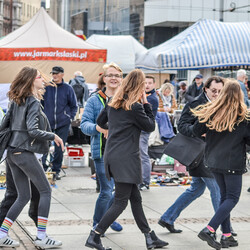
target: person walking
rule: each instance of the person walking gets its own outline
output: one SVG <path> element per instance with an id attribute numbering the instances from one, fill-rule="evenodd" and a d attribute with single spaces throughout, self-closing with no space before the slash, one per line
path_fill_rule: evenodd
<path id="1" fill-rule="evenodd" d="M 141 131 L 140 140 L 140 151 L 142 167 L 142 174 L 143 182 L 139 185 L 139 189 L 142 191 L 144 190 L 148 190 L 149 188 L 151 173 L 151 169 L 152 167 L 148 153 L 148 143 L 150 135 L 150 133 L 143 131 Z M 155 117 L 156 117 L 159 103 L 155 88 L 156 84 L 155 79 L 152 75 L 147 75 L 145 79 L 146 84 L 145 87 L 146 94 L 148 102 L 152 105 L 152 109 L 154 116 Z"/>
<path id="2" fill-rule="evenodd" d="M 112 96 L 114 95 L 121 83 L 122 77 L 122 70 L 116 63 L 112 63 L 104 65 L 104 75 L 103 79 L 106 84 L 106 87 L 99 91 L 88 99 L 85 107 L 80 126 L 81 129 L 84 134 L 91 136 L 91 156 L 94 161 L 96 173 L 100 186 L 100 192 L 98 197 L 96 201 L 95 209 L 93 219 L 93 227 L 95 228 L 109 207 L 112 202 L 113 198 L 112 191 L 113 193 L 114 184 L 113 180 L 108 180 L 105 175 L 105 172 L 103 156 L 104 151 L 106 142 L 106 137 L 108 130 L 104 129 L 97 125 L 96 121 L 98 116 L 102 110 L 106 105 Z M 112 229 L 116 231 L 121 231 L 122 227 L 119 223 L 114 221 L 111 226 Z"/>
<path id="3" fill-rule="evenodd" d="M 236 205 L 238 203 L 242 187 L 242 174 L 246 172 L 246 145 L 250 145 L 250 114 L 244 101 L 244 97 L 239 83 L 233 79 L 228 79 L 225 83 L 220 95 L 215 101 L 198 107 L 191 112 L 198 118 L 192 129 L 193 133 L 198 136 L 205 135 L 206 140 L 205 155 L 205 164 L 212 172 L 220 189 L 221 196 L 220 205 L 212 218 L 208 224 L 198 235 L 201 240 L 205 241 L 213 248 L 218 249 L 238 246 L 238 241 L 232 237 L 230 225 L 230 213 Z M 216 241 L 216 231 L 221 224 L 223 233 L 220 242 Z"/>
<path id="4" fill-rule="evenodd" d="M 202 161 L 201 164 L 196 168 L 189 170 L 189 173 L 192 178 L 191 186 L 182 193 L 177 199 L 171 207 L 169 207 L 161 217 L 158 224 L 168 229 L 172 233 L 180 233 L 183 231 L 179 229 L 175 229 L 174 224 L 175 220 L 179 217 L 180 213 L 190 204 L 204 193 L 206 186 L 209 190 L 213 207 L 215 211 L 218 209 L 220 200 L 220 193 L 219 188 L 212 174 L 204 165 Z M 189 110 L 207 102 L 213 102 L 218 96 L 220 92 L 223 87 L 224 81 L 221 77 L 213 76 L 206 81 L 204 86 L 203 93 L 192 102 L 185 105 L 178 124 L 178 128 L 179 132 L 186 136 L 193 137 L 195 136 L 191 129 L 196 120 L 196 119 Z"/>
<path id="5" fill-rule="evenodd" d="M 1 130 L 9 125 L 12 133 L 9 143 L 6 161 L 12 173 L 18 196 L 14 203 L 9 209 L 0 229 L 0 247 L 16 247 L 20 245 L 17 241 L 13 240 L 8 236 L 8 232 L 13 223 L 21 212 L 30 199 L 31 194 L 30 189 L 30 180 L 36 187 L 40 196 L 38 209 L 37 226 L 37 237 L 34 242 L 35 246 L 42 248 L 54 248 L 62 245 L 61 241 L 54 240 L 46 234 L 46 227 L 48 219 L 51 197 L 51 189 L 42 167 L 35 154 L 43 154 L 49 151 L 49 140 L 53 140 L 61 150 L 64 150 L 63 140 L 55 134 L 51 132 L 48 120 L 42 110 L 40 102 L 42 97 L 40 91 L 44 89 L 44 81 L 40 73 L 37 69 L 29 67 L 24 67 L 17 75 L 11 85 L 8 94 L 9 98 L 12 102 L 9 110 L 4 120 L 1 125 Z"/>
<path id="6" fill-rule="evenodd" d="M 97 120 L 97 124 L 104 129 L 109 129 L 104 156 L 105 168 L 106 175 L 109 180 L 113 176 L 115 183 L 115 196 L 114 201 L 109 209 L 98 224 L 95 230 L 91 230 L 90 234 L 86 242 L 85 246 L 98 249 L 105 249 L 102 244 L 100 238 L 101 234 L 104 234 L 108 227 L 116 220 L 126 207 L 130 199 L 131 207 L 137 225 L 146 238 L 146 245 L 148 249 L 155 248 L 161 248 L 169 244 L 159 239 L 149 226 L 143 210 L 141 196 L 137 185 L 142 182 L 141 165 L 139 147 L 139 139 L 141 131 L 152 132 L 155 127 L 155 121 L 151 106 L 147 101 L 145 90 L 145 78 L 144 74 L 141 70 L 137 69 L 130 72 L 126 77 L 112 99 L 110 104 L 102 111 Z M 108 121 L 108 127 L 105 125 Z M 139 103 L 140 98 L 142 103 Z"/>
<path id="7" fill-rule="evenodd" d="M 44 107 L 44 111 L 49 120 L 52 131 L 60 137 L 61 137 L 64 143 L 66 142 L 68 135 L 70 125 L 76 114 L 77 110 L 77 103 L 75 94 L 73 88 L 69 84 L 65 83 L 63 79 L 64 73 L 64 69 L 59 66 L 54 66 L 51 72 L 53 78 L 52 82 L 56 85 L 54 86 L 46 86 L 46 91 L 44 95 L 44 99 L 42 100 L 42 104 Z M 55 172 L 55 179 L 60 180 L 61 178 L 60 173 L 62 165 L 63 157 L 63 152 L 60 147 L 55 144 L 55 148 L 53 156 L 52 165 L 52 171 Z M 42 159 L 44 168 L 46 171 L 48 167 L 46 163 L 47 155 L 46 153 Z"/>

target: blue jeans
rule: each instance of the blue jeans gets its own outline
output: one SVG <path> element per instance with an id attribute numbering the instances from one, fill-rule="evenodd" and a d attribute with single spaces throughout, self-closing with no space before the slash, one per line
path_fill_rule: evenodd
<path id="1" fill-rule="evenodd" d="M 140 141 L 140 154 L 141 158 L 142 174 L 142 178 L 144 183 L 148 185 L 150 184 L 151 169 L 151 165 L 150 160 L 148 153 L 148 142 L 150 134 L 150 133 L 142 131 L 141 130 Z"/>
<path id="2" fill-rule="evenodd" d="M 231 232 L 230 223 L 230 213 L 237 203 L 238 203 L 241 192 L 242 186 L 242 175 L 227 175 L 219 173 L 214 173 L 215 178 L 219 186 L 221 195 L 221 199 L 220 206 L 211 220 L 208 225 L 210 225 L 216 231 L 220 224 L 222 227 L 222 232 L 225 233 L 229 233 Z"/>
<path id="3" fill-rule="evenodd" d="M 96 202 L 94 215 L 93 220 L 93 226 L 94 226 L 99 223 L 103 216 L 106 212 L 110 206 L 112 202 L 114 197 L 112 194 L 114 183 L 113 178 L 110 182 L 107 178 L 105 174 L 105 169 L 104 164 L 103 157 L 100 159 L 95 159 L 94 161 L 96 172 L 96 174 L 99 180 L 100 186 L 100 192 Z"/>
<path id="4" fill-rule="evenodd" d="M 196 199 L 201 196 L 204 192 L 206 187 L 209 189 L 213 207 L 215 211 L 218 209 L 220 202 L 220 191 L 215 179 L 214 178 L 200 177 L 192 177 L 192 180 L 191 185 L 185 192 L 180 195 L 172 206 L 161 216 L 161 220 L 162 220 L 169 224 L 173 225 L 175 221 L 183 210 Z"/>
<path id="5" fill-rule="evenodd" d="M 52 165 L 52 171 L 57 173 L 58 174 L 60 173 L 63 159 L 63 152 L 60 146 L 58 147 L 55 142 L 54 144 L 55 148 L 53 156 Z M 63 140 L 64 144 L 65 144 L 66 141 L 68 136 L 70 124 L 67 124 L 62 127 L 58 128 L 52 131 L 56 134 Z M 46 170 L 47 168 L 46 164 L 47 154 L 46 154 L 42 156 L 42 161 L 44 169 Z"/>

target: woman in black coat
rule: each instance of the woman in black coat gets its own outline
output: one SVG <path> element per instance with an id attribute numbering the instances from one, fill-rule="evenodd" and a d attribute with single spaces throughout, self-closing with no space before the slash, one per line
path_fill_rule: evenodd
<path id="1" fill-rule="evenodd" d="M 154 116 L 150 105 L 147 101 L 145 90 L 145 74 L 140 70 L 136 69 L 129 73 L 122 83 L 119 89 L 113 98 L 111 102 L 100 114 L 97 120 L 97 124 L 102 128 L 106 128 L 108 122 L 109 135 L 106 144 L 104 155 L 105 168 L 107 178 L 113 177 L 115 182 L 115 197 L 112 205 L 103 217 L 97 226 L 94 232 L 92 230 L 85 246 L 98 249 L 105 249 L 100 240 L 100 235 L 105 233 L 108 227 L 116 220 L 126 207 L 130 199 L 133 214 L 140 231 L 145 234 L 147 248 L 149 249 L 157 247 L 158 249 L 169 244 L 158 239 L 154 232 L 150 229 L 142 207 L 142 201 L 138 186 L 142 181 L 141 166 L 139 148 L 139 139 L 141 130 L 148 132 L 154 131 L 155 125 Z M 138 101 L 141 99 L 142 104 Z"/>
<path id="2" fill-rule="evenodd" d="M 198 118 L 199 122 L 194 124 L 193 131 L 198 137 L 206 133 L 205 164 L 213 173 L 220 188 L 221 198 L 220 205 L 215 214 L 208 224 L 199 234 L 199 238 L 205 241 L 212 247 L 217 249 L 239 245 L 231 234 L 230 225 L 230 213 L 239 200 L 242 186 L 242 174 L 246 172 L 246 145 L 250 145 L 250 114 L 244 102 L 243 93 L 239 84 L 235 79 L 228 79 L 225 84 L 220 95 L 214 102 L 197 107 L 193 112 Z M 221 224 L 223 233 L 220 243 L 216 241 L 216 230 Z"/>

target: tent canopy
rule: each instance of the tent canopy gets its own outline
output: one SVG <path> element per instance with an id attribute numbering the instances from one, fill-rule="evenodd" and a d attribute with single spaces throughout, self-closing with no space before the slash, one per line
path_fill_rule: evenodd
<path id="1" fill-rule="evenodd" d="M 23 66 L 28 65 L 36 68 L 48 75 L 53 66 L 62 66 L 65 70 L 65 80 L 68 81 L 74 77 L 74 72 L 78 70 L 82 71 L 87 82 L 97 83 L 98 75 L 102 70 L 102 66 L 106 61 L 106 50 L 90 44 L 86 42 L 60 27 L 47 13 L 44 8 L 40 8 L 31 20 L 21 27 L 0 40 L 0 66 L 1 72 L 0 79 L 0 83 L 10 83 Z"/>
<path id="2" fill-rule="evenodd" d="M 86 41 L 94 45 L 107 49 L 107 63 L 114 62 L 118 64 L 122 69 L 124 73 L 127 73 L 134 69 L 135 69 L 135 61 L 136 55 L 147 51 L 147 49 L 142 45 L 134 38 L 130 35 L 119 35 L 115 36 L 111 35 L 95 35 L 95 34 L 90 36 Z"/>
<path id="3" fill-rule="evenodd" d="M 141 68 L 157 70 L 174 69 L 196 69 L 218 67 L 231 66 L 250 65 L 250 22 L 226 23 L 206 19 L 202 19 L 197 22 L 173 38 L 157 46 L 150 49 L 136 58 L 136 67 Z"/>

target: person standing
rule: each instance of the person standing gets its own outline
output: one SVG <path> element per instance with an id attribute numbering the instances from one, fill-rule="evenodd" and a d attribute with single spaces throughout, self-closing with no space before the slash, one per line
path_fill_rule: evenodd
<path id="1" fill-rule="evenodd" d="M 104 65 L 104 75 L 103 79 L 106 84 L 106 87 L 99 91 L 88 99 L 85 107 L 80 126 L 81 129 L 84 134 L 91 136 L 91 156 L 94 161 L 96 172 L 97 177 L 99 181 L 100 187 L 100 192 L 96 202 L 94 214 L 93 219 L 93 228 L 98 224 L 110 205 L 113 199 L 112 197 L 112 193 L 114 186 L 113 180 L 108 180 L 105 175 L 105 172 L 103 156 L 108 130 L 100 127 L 96 122 L 98 116 L 102 110 L 106 105 L 117 90 L 121 83 L 122 77 L 122 70 L 116 63 L 112 63 Z M 122 227 L 119 223 L 115 222 L 111 225 L 112 229 L 116 231 L 121 231 Z"/>
<path id="2" fill-rule="evenodd" d="M 237 79 L 240 85 L 244 95 L 244 101 L 248 108 L 250 107 L 250 100 L 248 98 L 247 88 L 246 87 L 244 81 L 245 83 L 245 78 L 247 77 L 246 72 L 246 70 L 242 69 L 241 69 L 237 71 Z"/>
<path id="3" fill-rule="evenodd" d="M 238 203 L 242 187 L 242 174 L 246 172 L 246 145 L 250 145 L 250 114 L 244 101 L 244 97 L 239 83 L 233 79 L 228 79 L 225 83 L 220 95 L 214 102 L 203 105 L 191 111 L 198 118 L 198 122 L 195 123 L 192 129 L 193 133 L 199 136 L 205 135 L 206 140 L 205 155 L 205 164 L 212 172 L 220 188 L 221 198 L 219 207 L 208 224 L 198 235 L 201 240 L 205 241 L 213 248 L 218 249 L 238 246 L 238 241 L 232 237 L 230 225 L 230 213 L 236 205 Z M 221 224 L 223 233 L 220 242 L 216 241 L 216 231 Z"/>
<path id="4" fill-rule="evenodd" d="M 85 82 L 85 80 L 83 76 L 81 71 L 76 71 L 74 74 L 75 77 L 69 81 L 69 85 L 71 85 L 75 92 L 77 100 L 77 103 L 79 108 L 83 108 L 85 105 L 85 104 L 89 97 L 89 91 L 88 86 Z"/>
<path id="5" fill-rule="evenodd" d="M 106 175 L 109 180 L 113 176 L 115 183 L 115 196 L 114 201 L 109 209 L 98 224 L 95 230 L 91 230 L 90 234 L 86 242 L 85 246 L 98 249 L 105 249 L 101 242 L 100 237 L 124 210 L 130 200 L 132 212 L 138 227 L 145 236 L 146 240 L 146 245 L 148 249 L 155 248 L 161 248 L 169 244 L 159 239 L 149 226 L 143 210 L 140 192 L 137 185 L 141 183 L 142 179 L 139 146 L 139 139 L 141 131 L 152 132 L 155 127 L 155 120 L 150 105 L 147 101 L 145 90 L 145 78 L 144 74 L 141 70 L 137 69 L 130 72 L 126 77 L 112 99 L 110 104 L 101 112 L 96 123 L 104 129 L 109 130 L 104 156 Z M 140 98 L 142 103 L 139 103 Z M 108 121 L 108 128 L 106 125 Z"/>
<path id="6" fill-rule="evenodd" d="M 195 77 L 194 81 L 188 88 L 185 95 L 185 100 L 186 98 L 187 102 L 192 102 L 195 98 L 195 97 L 199 96 L 202 92 L 203 86 L 204 86 L 203 81 L 203 75 L 201 74 L 197 74 Z"/>
<path id="7" fill-rule="evenodd" d="M 142 167 L 142 177 L 143 181 L 139 186 L 140 191 L 149 189 L 150 180 L 151 174 L 151 168 L 152 168 L 149 155 L 148 154 L 148 142 L 150 134 L 151 133 L 149 133 L 145 131 L 141 131 L 140 140 L 140 152 Z M 152 105 L 152 109 L 154 116 L 155 118 L 157 113 L 159 103 L 155 88 L 156 83 L 155 82 L 155 78 L 152 76 L 148 75 L 145 79 L 146 84 L 145 89 L 148 102 Z"/>
<path id="8" fill-rule="evenodd" d="M 161 217 L 158 224 L 168 229 L 172 233 L 180 233 L 183 231 L 179 229 L 175 229 L 174 224 L 175 220 L 179 217 L 180 213 L 190 204 L 204 193 L 206 186 L 209 189 L 213 207 L 215 212 L 219 206 L 220 199 L 220 195 L 219 188 L 212 174 L 204 165 L 202 161 L 201 164 L 196 168 L 189 170 L 189 173 L 192 178 L 191 186 L 182 193 L 177 199 L 171 207 L 169 207 Z M 189 110 L 205 103 L 212 102 L 218 97 L 222 89 L 224 84 L 224 80 L 220 77 L 212 76 L 206 81 L 204 86 L 203 93 L 192 102 L 186 104 L 182 112 L 178 125 L 178 131 L 186 136 L 192 137 L 196 136 L 192 132 L 192 127 L 195 123 L 196 119 Z"/>
<path id="9" fill-rule="evenodd" d="M 75 94 L 73 88 L 69 84 L 65 83 L 63 79 L 64 73 L 64 69 L 59 66 L 54 66 L 51 72 L 53 78 L 52 82 L 57 85 L 55 87 L 51 86 L 46 86 L 46 91 L 44 95 L 44 99 L 42 100 L 42 104 L 44 107 L 44 111 L 48 118 L 52 131 L 60 137 L 61 137 L 64 143 L 66 142 L 68 135 L 70 125 L 76 114 L 77 110 L 77 103 Z M 60 147 L 55 144 L 55 148 L 53 156 L 52 167 L 52 171 L 56 173 L 55 177 L 56 181 L 61 179 L 60 174 L 63 158 L 63 152 Z M 48 167 L 46 161 L 47 155 L 44 155 L 42 160 L 45 171 Z"/>
<path id="10" fill-rule="evenodd" d="M 12 173 L 15 186 L 18 194 L 17 198 L 8 211 L 0 229 L 0 247 L 17 247 L 21 244 L 8 236 L 8 231 L 23 209 L 30 199 L 31 194 L 30 189 L 30 180 L 36 187 L 40 196 L 38 209 L 37 226 L 37 237 L 34 242 L 35 246 L 42 248 L 54 248 L 62 245 L 62 242 L 50 238 L 46 233 L 46 227 L 49 213 L 51 198 L 51 189 L 42 167 L 35 154 L 43 154 L 49 151 L 49 140 L 53 140 L 57 146 L 64 150 L 63 140 L 55 134 L 51 132 L 49 123 L 41 108 L 40 101 L 42 97 L 40 91 L 44 89 L 44 81 L 39 71 L 30 67 L 24 67 L 17 75 L 11 85 L 8 94 L 10 101 L 12 101 L 10 108 L 1 126 L 0 131 L 9 125 L 12 132 L 10 140 L 8 144 L 8 149 L 6 161 Z"/>

